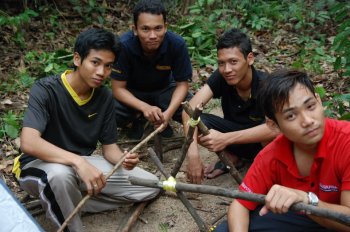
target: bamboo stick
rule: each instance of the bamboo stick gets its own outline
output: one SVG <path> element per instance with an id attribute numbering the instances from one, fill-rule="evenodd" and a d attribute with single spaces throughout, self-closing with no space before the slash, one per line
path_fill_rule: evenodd
<path id="1" fill-rule="evenodd" d="M 171 176 L 176 177 L 176 176 L 180 169 L 183 163 L 188 151 L 188 149 L 190 145 L 193 141 L 193 136 L 195 129 L 195 127 L 189 126 L 188 131 L 181 149 L 181 155 L 180 157 L 175 164 L 175 165 L 171 173 Z M 202 107 L 201 104 L 197 106 L 196 107 L 192 116 L 192 119 L 196 121 L 199 117 L 202 111 Z"/>
<path id="2" fill-rule="evenodd" d="M 155 130 L 128 152 L 122 155 L 122 156 L 119 161 L 113 168 L 105 177 L 106 180 L 117 170 L 124 160 L 127 154 L 133 153 L 138 150 L 141 146 L 149 141 L 149 140 L 163 129 L 164 125 L 163 124 Z M 92 195 L 86 195 L 79 203 L 73 211 L 68 217 L 58 230 L 57 232 L 62 232 L 69 222 L 79 211 L 86 202 L 91 196 Z"/>
<path id="3" fill-rule="evenodd" d="M 226 165 L 230 167 L 230 171 L 229 171 L 231 175 L 236 181 L 239 184 L 243 183 L 242 182 L 242 178 L 240 174 L 229 158 L 225 156 L 224 152 L 220 151 L 222 152 L 216 152 L 216 153 L 221 161 Z M 207 135 L 210 133 L 208 129 L 204 124 L 202 121 L 200 121 L 197 126 L 199 130 L 203 135 Z M 187 114 L 191 117 L 192 117 L 194 112 L 188 102 L 184 102 L 183 104 L 183 108 Z"/>
<path id="4" fill-rule="evenodd" d="M 185 194 L 181 191 L 177 191 L 176 193 L 178 197 L 184 205 L 191 215 L 195 221 L 201 232 L 206 232 L 210 229 L 207 226 L 198 214 L 192 205 L 190 201 L 186 198 Z M 148 149 L 150 156 L 155 163 L 158 168 L 164 176 L 168 179 L 171 176 L 165 170 L 163 165 L 159 159 L 158 158 L 156 154 L 151 147 Z"/>
<path id="5" fill-rule="evenodd" d="M 264 204 L 266 195 L 244 192 L 237 190 L 231 190 L 219 187 L 210 186 L 206 185 L 200 185 L 181 183 L 177 182 L 175 186 L 177 191 L 181 191 L 199 193 L 207 194 L 211 195 L 228 197 L 237 199 L 241 199 L 259 203 Z M 295 211 L 308 212 L 313 215 L 330 219 L 350 227 L 350 215 L 345 214 L 337 212 L 333 210 L 326 209 L 311 205 L 299 202 L 294 204 L 290 208 L 290 210 Z M 129 177 L 129 181 L 133 184 L 143 186 L 163 189 L 163 183 L 158 181 L 143 179 L 135 177 Z"/>

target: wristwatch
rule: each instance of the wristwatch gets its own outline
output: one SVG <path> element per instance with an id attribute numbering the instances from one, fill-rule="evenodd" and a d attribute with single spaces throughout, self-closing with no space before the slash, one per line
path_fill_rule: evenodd
<path id="1" fill-rule="evenodd" d="M 313 205 L 314 206 L 318 206 L 319 200 L 316 194 L 312 192 L 308 192 L 308 198 L 309 204 Z"/>

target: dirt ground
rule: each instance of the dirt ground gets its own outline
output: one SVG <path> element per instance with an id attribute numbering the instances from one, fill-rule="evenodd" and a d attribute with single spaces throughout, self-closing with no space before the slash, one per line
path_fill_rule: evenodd
<path id="1" fill-rule="evenodd" d="M 199 231 L 195 222 L 181 201 L 177 198 L 175 193 L 170 192 L 166 192 L 146 207 L 131 231 L 134 232 L 154 232 L 179 231 L 194 232 Z M 228 198 L 202 194 L 186 193 L 186 195 L 202 219 L 207 223 L 211 225 L 220 218 L 219 222 L 227 217 L 219 217 L 224 215 L 231 200 Z M 131 207 L 125 207 L 117 210 L 95 214 L 87 214 L 82 216 L 83 223 L 87 232 L 91 232 L 95 231 L 104 232 L 116 231 L 129 211 Z M 232 177 L 228 173 L 211 180 L 206 179 L 203 184 L 207 185 L 224 187 L 229 189 L 237 188 L 237 185 Z M 163 163 L 167 171 L 170 172 L 175 162 L 180 156 L 180 149 L 177 149 L 164 153 L 163 157 L 164 159 Z M 35 218 L 45 231 L 55 231 L 53 224 L 42 214 Z M 208 164 L 217 160 L 217 156 L 203 148 L 200 148 L 200 153 L 204 164 Z M 157 174 L 157 168 L 149 157 L 144 157 L 139 165 L 153 173 Z M 186 182 L 185 171 L 185 161 L 176 177 L 177 181 Z M 220 115 L 220 111 L 214 109 L 214 113 Z"/>

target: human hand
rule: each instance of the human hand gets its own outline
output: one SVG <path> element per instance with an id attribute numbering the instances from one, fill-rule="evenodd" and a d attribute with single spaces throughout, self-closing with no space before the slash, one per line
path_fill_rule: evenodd
<path id="1" fill-rule="evenodd" d="M 212 129 L 209 130 L 210 133 L 208 135 L 204 136 L 200 135 L 199 138 L 199 142 L 202 146 L 206 147 L 209 151 L 214 152 L 218 152 L 224 150 L 227 145 L 227 141 L 224 137 L 224 133 L 222 133 L 216 130 Z"/>
<path id="2" fill-rule="evenodd" d="M 75 166 L 74 168 L 80 178 L 84 183 L 86 185 L 87 191 L 89 195 L 96 195 L 105 187 L 106 183 L 105 177 L 101 171 L 91 164 L 85 159 L 81 156 L 81 162 L 80 160 L 79 165 Z"/>
<path id="3" fill-rule="evenodd" d="M 199 156 L 199 154 L 195 156 L 188 156 L 187 160 L 186 171 L 187 179 L 188 179 L 190 183 L 197 184 L 201 184 L 203 180 L 204 175 L 204 171 L 203 164 Z"/>
<path id="4" fill-rule="evenodd" d="M 303 202 L 307 204 L 308 202 L 308 197 L 306 192 L 299 190 L 286 187 L 279 185 L 273 185 L 271 189 L 269 191 L 265 198 L 265 204 L 262 208 L 259 213 L 260 217 L 266 214 L 270 211 L 274 213 L 278 213 L 280 214 L 288 212 L 289 209 L 292 204 L 299 202 Z"/>
<path id="5" fill-rule="evenodd" d="M 126 155 L 124 160 L 122 164 L 124 168 L 128 170 L 132 170 L 139 162 L 139 157 L 137 153 L 130 153 Z M 124 151 L 125 154 L 128 151 Z"/>
<path id="6" fill-rule="evenodd" d="M 153 124 L 160 124 L 164 121 L 164 117 L 162 112 L 161 109 L 155 106 L 147 105 L 146 107 L 142 109 L 143 114 L 145 118 Z"/>

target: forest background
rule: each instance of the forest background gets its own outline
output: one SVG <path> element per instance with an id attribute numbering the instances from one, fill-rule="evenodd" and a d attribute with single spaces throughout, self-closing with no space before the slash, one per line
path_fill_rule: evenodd
<path id="1" fill-rule="evenodd" d="M 304 1 L 274 0 L 268 1 L 258 0 L 163 0 L 169 12 L 168 28 L 183 36 L 187 43 L 193 65 L 194 73 L 191 89 L 194 93 L 202 86 L 216 67 L 216 39 L 224 31 L 233 27 L 241 29 L 251 37 L 256 58 L 255 67 L 270 72 L 279 68 L 294 68 L 306 70 L 311 76 L 322 99 L 327 117 L 350 120 L 349 106 L 350 96 L 350 5 L 347 1 L 326 0 Z M 27 104 L 29 90 L 34 81 L 40 78 L 62 72 L 72 65 L 72 50 L 76 36 L 83 30 L 90 27 L 103 27 L 119 35 L 128 30 L 132 24 L 132 9 L 136 1 L 126 0 L 1 0 L 0 7 L 0 176 L 14 192 L 19 191 L 10 175 L 14 157 L 19 154 L 19 136 L 23 114 Z M 105 85 L 110 85 L 109 80 Z"/>

